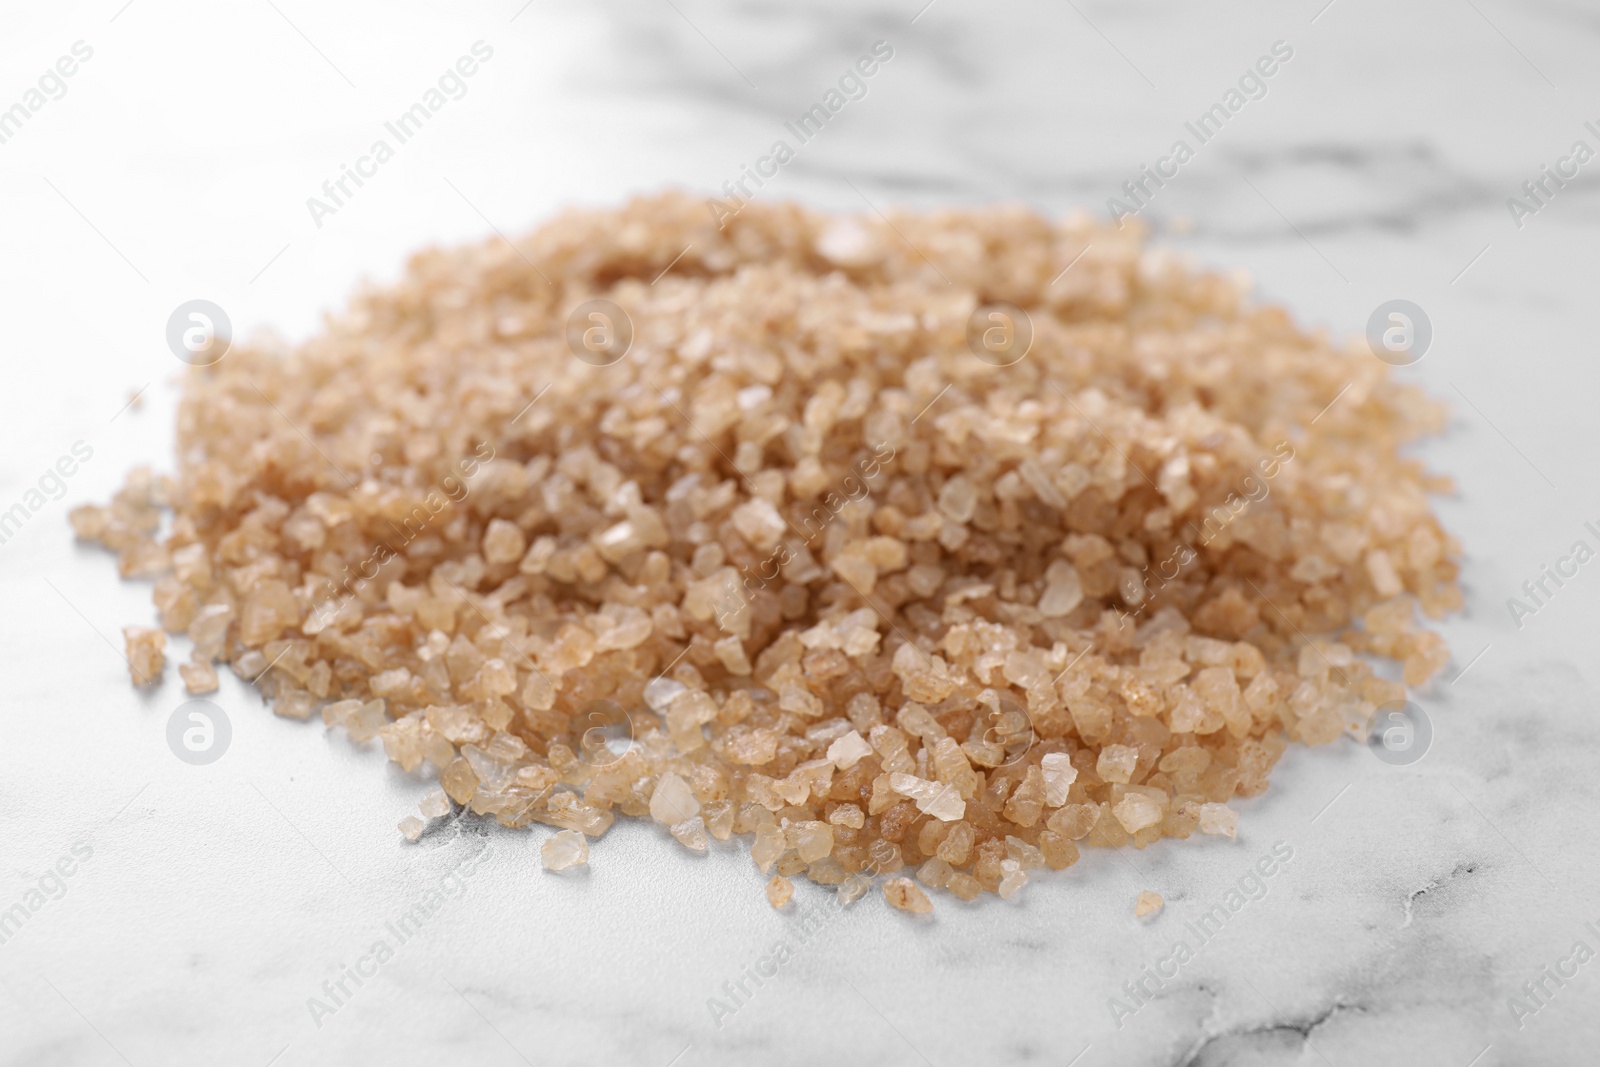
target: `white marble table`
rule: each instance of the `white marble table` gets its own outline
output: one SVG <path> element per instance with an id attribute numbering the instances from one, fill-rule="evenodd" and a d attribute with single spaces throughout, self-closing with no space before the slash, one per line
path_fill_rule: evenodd
<path id="1" fill-rule="evenodd" d="M 1590 563 L 1518 629 L 1504 603 L 1600 518 L 1594 423 L 1597 197 L 1585 171 L 1518 226 L 1505 202 L 1600 124 L 1600 12 L 1575 0 L 1191 4 L 906 4 L 528 3 L 97 0 L 0 12 L 0 107 L 10 107 L 79 40 L 93 51 L 0 147 L 0 305 L 7 329 L 0 442 L 0 509 L 12 505 L 79 440 L 94 454 L 1 550 L 0 906 L 39 904 L 0 948 L 0 1063 L 19 1064 L 627 1063 L 658 1067 L 730 1063 L 1360 1064 L 1567 1064 L 1591 1062 L 1600 1043 L 1600 962 L 1576 962 L 1575 942 L 1600 951 L 1593 639 L 1600 621 L 1600 570 Z M 1261 293 L 1339 335 L 1359 331 L 1375 305 L 1400 296 L 1425 307 L 1437 333 L 1428 357 L 1405 372 L 1454 404 L 1451 429 L 1418 453 L 1461 485 L 1440 509 L 1467 546 L 1467 612 L 1444 625 L 1457 659 L 1420 700 L 1436 727 L 1431 750 L 1415 766 L 1389 767 L 1354 742 L 1288 754 L 1266 795 L 1244 803 L 1241 837 L 1104 853 L 1030 885 L 1014 902 L 941 903 L 933 921 L 913 921 L 871 898 L 842 913 L 802 884 L 798 915 L 772 912 L 749 860 L 732 847 L 693 859 L 650 826 L 620 825 L 595 847 L 590 871 L 564 879 L 537 870 L 538 836 L 457 823 L 406 847 L 393 828 L 424 788 L 368 752 L 272 716 L 232 677 L 218 696 L 234 727 L 227 756 L 205 768 L 174 760 L 163 737 L 180 685 L 136 695 L 108 639 L 149 614 L 147 587 L 117 583 L 111 560 L 70 544 L 67 507 L 106 496 L 131 464 L 169 460 L 175 365 L 161 337 L 173 306 L 199 296 L 227 307 L 237 327 L 302 336 L 361 279 L 389 279 L 413 247 L 524 229 L 563 203 L 606 203 L 669 183 L 709 191 L 737 176 L 879 39 L 895 52 L 854 100 L 759 193 L 840 209 L 1020 200 L 1052 212 L 1104 205 L 1280 40 L 1293 53 L 1143 212 L 1164 245 L 1255 276 Z M 305 202 L 478 40 L 494 51 L 450 104 L 318 228 Z M 1293 851 L 1249 902 L 1201 946 L 1191 927 L 1275 847 Z M 781 941 L 792 958 L 720 1019 L 707 1006 Z M 442 885 L 452 892 L 402 944 L 385 926 Z M 1140 926 L 1128 912 L 1145 887 L 1168 898 L 1158 921 Z M 335 1012 L 312 1012 L 307 1002 L 359 965 Z M 1161 984 L 1147 976 L 1183 938 L 1194 956 Z M 1510 1000 L 1543 981 L 1538 1011 L 1513 1013 Z M 383 937 L 396 947 L 380 964 L 361 962 Z"/>

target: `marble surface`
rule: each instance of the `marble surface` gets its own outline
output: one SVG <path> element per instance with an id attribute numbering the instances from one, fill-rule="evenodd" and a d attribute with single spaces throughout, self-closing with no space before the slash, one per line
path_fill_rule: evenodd
<path id="1" fill-rule="evenodd" d="M 1086 0 L 1062 4 L 663 2 L 342 3 L 96 0 L 0 10 L 0 106 L 9 106 L 80 39 L 94 54 L 0 150 L 0 304 L 7 329 L 0 425 L 0 507 L 16 502 L 78 440 L 94 455 L 0 552 L 0 908 L 47 897 L 0 947 L 0 1063 L 17 1064 L 618 1063 L 683 1067 L 724 1063 L 1421 1064 L 1445 1066 L 1590 1063 L 1600 1042 L 1600 961 L 1576 962 L 1575 942 L 1600 951 L 1594 671 L 1600 576 L 1592 563 L 1518 629 L 1504 603 L 1600 519 L 1595 463 L 1593 300 L 1600 205 L 1584 172 L 1518 228 L 1504 202 L 1600 123 L 1600 12 L 1577 0 L 1188 4 Z M 360 281 L 390 278 L 414 247 L 525 229 L 563 203 L 606 203 L 669 183 L 710 192 L 753 160 L 878 39 L 895 50 L 868 88 L 761 193 L 846 210 L 1007 200 L 1096 211 L 1279 40 L 1294 55 L 1144 212 L 1163 245 L 1258 278 L 1259 293 L 1338 335 L 1358 332 L 1379 302 L 1402 296 L 1426 308 L 1436 333 L 1428 358 L 1404 372 L 1453 403 L 1450 431 L 1417 451 L 1461 486 L 1438 506 L 1467 547 L 1467 613 L 1444 624 L 1456 660 L 1419 699 L 1435 729 L 1421 762 L 1389 767 L 1354 742 L 1289 753 L 1265 796 L 1244 802 L 1240 837 L 1101 852 L 1003 902 L 941 903 L 932 921 L 914 921 L 870 899 L 842 913 L 802 884 L 794 914 L 773 913 L 740 848 L 692 859 L 651 826 L 619 825 L 576 878 L 537 870 L 539 836 L 455 822 L 406 847 L 393 828 L 425 789 L 369 752 L 273 717 L 232 677 L 217 697 L 234 727 L 227 756 L 205 768 L 174 760 L 163 731 L 182 689 L 135 695 L 112 643 L 121 624 L 149 617 L 147 587 L 118 584 L 108 558 L 72 546 L 64 517 L 72 503 L 105 497 L 127 467 L 170 457 L 174 365 L 162 332 L 173 306 L 198 295 L 227 307 L 237 327 L 303 336 Z M 477 40 L 495 49 L 462 96 L 319 229 L 304 203 Z M 329 1015 L 307 1005 L 386 937 L 394 951 Z M 707 1007 L 782 941 L 791 949 L 775 975 L 725 1016 Z M 1192 925 L 1235 888 L 1252 898 L 1202 945 Z M 386 927 L 420 900 L 438 904 L 404 943 Z M 1167 910 L 1148 926 L 1130 917 L 1134 895 L 1153 887 Z M 1193 956 L 1158 986 L 1148 975 L 1183 939 Z M 1510 1000 L 1543 980 L 1538 1011 L 1513 1013 Z M 1293 855 L 1257 884 L 1250 872 L 1275 848 Z"/>

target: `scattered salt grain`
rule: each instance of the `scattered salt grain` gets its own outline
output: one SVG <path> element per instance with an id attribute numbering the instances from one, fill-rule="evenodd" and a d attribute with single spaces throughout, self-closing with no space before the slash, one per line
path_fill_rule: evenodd
<path id="1" fill-rule="evenodd" d="M 587 864 L 589 856 L 589 848 L 587 840 L 583 834 L 570 830 L 561 830 L 545 840 L 541 847 L 541 861 L 544 868 L 553 871 L 562 871 L 574 866 Z"/>
<path id="2" fill-rule="evenodd" d="M 926 893 L 908 877 L 892 878 L 885 882 L 883 888 L 885 897 L 890 905 L 900 910 L 918 914 L 930 914 L 933 910 L 933 906 Z"/>

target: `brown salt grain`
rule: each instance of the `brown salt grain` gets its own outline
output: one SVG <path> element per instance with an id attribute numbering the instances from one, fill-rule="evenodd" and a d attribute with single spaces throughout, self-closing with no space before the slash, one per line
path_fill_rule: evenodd
<path id="1" fill-rule="evenodd" d="M 900 910 L 918 914 L 927 914 L 933 912 L 933 906 L 926 893 L 909 878 L 901 877 L 887 880 L 884 885 L 884 895 L 890 905 Z"/>
<path id="2" fill-rule="evenodd" d="M 127 659 L 132 679 L 136 685 L 153 686 L 161 680 L 166 662 L 164 651 L 166 643 L 166 634 L 159 628 L 128 626 L 123 628 Z"/>
<path id="3" fill-rule="evenodd" d="M 449 799 L 512 827 L 554 826 L 542 856 L 553 870 L 580 863 L 618 814 L 651 818 L 691 850 L 741 834 L 761 869 L 862 893 L 860 874 L 905 871 L 962 899 L 1019 892 L 1032 870 L 1072 866 L 1081 846 L 1146 846 L 1163 837 L 1236 833 L 1231 797 L 1258 795 L 1288 742 L 1329 743 L 1407 689 L 1372 672 L 1377 658 L 1400 663 L 1406 685 L 1421 685 L 1448 660 L 1443 642 L 1414 622 L 1460 607 L 1456 543 L 1428 510 L 1438 485 L 1400 446 L 1441 426 L 1442 410 L 1365 351 L 1297 330 L 1282 309 L 1250 304 L 1236 282 L 1143 249 L 1141 233 L 1005 209 L 843 220 L 784 205 L 750 205 L 720 230 L 694 199 L 666 194 L 605 212 L 570 212 L 520 241 L 420 253 L 395 287 L 367 293 L 299 349 L 239 344 L 217 365 L 190 369 L 179 416 L 176 477 L 137 470 L 109 505 L 75 509 L 73 530 L 116 551 L 123 576 L 153 576 L 161 627 L 192 639 L 196 663 L 180 669 L 192 692 L 212 684 L 200 666 L 225 661 L 292 718 L 315 712 L 357 741 L 376 736 L 402 768 L 434 774 Z M 1003 301 L 1026 309 L 1034 334 L 1026 359 L 998 368 L 969 351 L 966 325 L 980 305 Z M 626 308 L 633 347 L 606 367 L 573 357 L 567 317 L 591 298 Z M 136 681 L 160 677 L 164 634 L 130 627 L 127 652 Z M 932 908 L 921 888 L 903 874 L 884 885 L 895 907 Z"/>

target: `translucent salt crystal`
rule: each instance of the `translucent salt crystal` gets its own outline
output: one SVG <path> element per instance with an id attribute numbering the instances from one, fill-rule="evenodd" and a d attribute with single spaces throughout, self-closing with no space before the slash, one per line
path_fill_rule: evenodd
<path id="1" fill-rule="evenodd" d="M 1176 705 L 1170 713 L 1171 732 L 1205 734 L 1214 733 L 1224 725 L 1225 721 L 1219 713 L 1215 713 L 1189 686 L 1180 684 L 1174 687 L 1177 693 Z"/>
<path id="2" fill-rule="evenodd" d="M 484 559 L 491 564 L 507 564 L 517 562 L 522 558 L 525 547 L 525 538 L 522 530 L 514 523 L 499 518 L 491 520 L 482 540 L 482 548 Z"/>
<path id="3" fill-rule="evenodd" d="M 984 886 L 973 876 L 966 871 L 956 870 L 951 875 L 945 887 L 958 899 L 969 902 L 975 900 L 982 892 Z"/>
<path id="4" fill-rule="evenodd" d="M 954 866 L 959 866 L 968 862 L 975 839 L 975 832 L 972 825 L 963 821 L 955 824 L 946 835 L 944 839 L 937 847 L 936 855 Z"/>
<path id="5" fill-rule="evenodd" d="M 836 891 L 836 898 L 840 906 L 846 906 L 858 900 L 871 888 L 872 882 L 870 877 L 859 872 L 850 875 L 839 885 Z"/>
<path id="6" fill-rule="evenodd" d="M 951 822 L 962 819 L 965 815 L 966 803 L 956 788 L 949 784 L 941 784 L 935 796 L 929 800 L 916 802 L 919 810 L 944 822 Z"/>
<path id="7" fill-rule="evenodd" d="M 669 826 L 669 831 L 673 837 L 686 847 L 696 852 L 705 852 L 709 846 L 707 830 L 703 819 L 698 815 Z"/>
<path id="8" fill-rule="evenodd" d="M 129 626 L 123 629 L 126 647 L 126 655 L 134 683 L 143 686 L 151 686 L 159 682 L 164 671 L 166 636 L 164 632 L 157 628 Z"/>
<path id="9" fill-rule="evenodd" d="M 209 655 L 220 654 L 227 631 L 235 616 L 235 608 L 229 604 L 212 604 L 201 608 L 190 624 L 188 632 L 197 649 Z"/>
<path id="10" fill-rule="evenodd" d="M 1037 650 L 1015 650 L 1006 654 L 1002 667 L 1002 672 L 1005 678 L 1019 689 L 1026 691 L 1050 680 L 1053 673 L 1045 666 L 1043 655 Z"/>
<path id="11" fill-rule="evenodd" d="M 451 803 L 446 793 L 441 789 L 436 789 L 426 794 L 418 806 L 422 815 L 429 818 L 438 818 L 449 814 L 452 809 Z"/>
<path id="12" fill-rule="evenodd" d="M 831 854 L 834 841 L 833 827 L 828 823 L 817 821 L 808 821 L 797 824 L 793 837 L 794 845 L 801 860 L 807 863 L 812 863 Z"/>
<path id="13" fill-rule="evenodd" d="M 1040 767 L 1045 787 L 1045 803 L 1047 807 L 1058 808 L 1067 802 L 1071 785 L 1077 780 L 1078 772 L 1072 764 L 1069 756 L 1064 753 L 1048 753 L 1042 757 Z"/>
<path id="14" fill-rule="evenodd" d="M 547 813 L 540 818 L 561 829 L 575 830 L 591 837 L 601 836 L 612 826 L 615 817 L 610 811 L 584 803 L 574 793 L 562 792 L 551 797 L 547 804 Z"/>
<path id="15" fill-rule="evenodd" d="M 734 508 L 730 517 L 735 528 L 750 545 L 760 551 L 766 551 L 775 547 L 787 528 L 783 519 L 774 506 L 766 499 L 756 498 Z"/>
<path id="16" fill-rule="evenodd" d="M 752 859 L 763 873 L 767 872 L 787 847 L 785 832 L 774 824 L 769 823 L 758 826 L 752 850 Z"/>
<path id="17" fill-rule="evenodd" d="M 719 661 L 730 674 L 739 677 L 747 677 L 752 673 L 753 668 L 744 649 L 742 640 L 738 636 L 730 635 L 714 642 L 713 650 Z"/>
<path id="18" fill-rule="evenodd" d="M 1202 669 L 1191 684 L 1193 691 L 1206 705 L 1209 712 L 1220 716 L 1235 736 L 1241 737 L 1248 733 L 1251 723 L 1251 715 L 1245 706 L 1232 667 L 1215 666 Z"/>
<path id="19" fill-rule="evenodd" d="M 1134 915 L 1141 918 L 1154 915 L 1160 912 L 1164 905 L 1164 898 L 1158 893 L 1146 890 L 1139 893 L 1135 904 Z"/>
<path id="20" fill-rule="evenodd" d="M 363 701 L 355 699 L 334 702 L 326 705 L 322 708 L 322 715 L 325 725 L 329 727 L 344 724 L 346 718 L 362 707 Z"/>
<path id="21" fill-rule="evenodd" d="M 398 824 L 398 828 L 408 841 L 414 841 L 418 840 L 426 827 L 426 822 L 413 816 L 405 816 Z"/>
<path id="22" fill-rule="evenodd" d="M 1239 814 L 1224 803 L 1205 803 L 1200 806 L 1199 817 L 1199 828 L 1202 833 L 1236 838 Z"/>
<path id="23" fill-rule="evenodd" d="M 792 774 L 774 784 L 774 791 L 789 804 L 796 805 L 804 803 L 810 795 L 811 791 L 810 781 L 804 777 Z"/>
<path id="24" fill-rule="evenodd" d="M 865 824 L 865 814 L 857 804 L 844 803 L 837 806 L 828 816 L 828 822 L 860 830 Z"/>
<path id="25" fill-rule="evenodd" d="M 1023 870 L 1039 867 L 1045 865 L 1045 858 L 1041 849 L 1014 835 L 1008 835 L 1005 840 L 1007 858 L 1019 864 Z"/>
<path id="26" fill-rule="evenodd" d="M 202 659 L 196 659 L 180 665 L 178 669 L 187 691 L 191 694 L 201 694 L 213 692 L 218 689 L 218 676 L 212 662 Z"/>
<path id="27" fill-rule="evenodd" d="M 914 702 L 909 702 L 902 707 L 897 719 L 900 727 L 907 732 L 922 738 L 927 745 L 932 746 L 947 736 L 947 732 L 926 708 Z"/>
<path id="28" fill-rule="evenodd" d="M 251 649 L 244 652 L 234 659 L 231 665 L 236 675 L 248 681 L 252 681 L 261 675 L 269 666 L 269 661 L 259 650 Z"/>
<path id="29" fill-rule="evenodd" d="M 1005 817 L 1020 826 L 1031 827 L 1037 823 L 1043 812 L 1045 796 L 1045 790 L 1042 775 L 1038 767 L 1029 767 L 1023 780 L 1007 801 L 1003 810 Z"/>
<path id="30" fill-rule="evenodd" d="M 652 711 L 663 713 L 679 695 L 687 691 L 687 687 L 676 680 L 664 677 L 657 677 L 645 685 L 643 692 L 643 698 Z"/>
<path id="31" fill-rule="evenodd" d="M 1029 879 L 1021 864 L 1014 860 L 1009 859 L 1001 861 L 1002 876 L 999 881 L 997 892 L 1002 899 L 1009 900 L 1026 885 Z"/>
<path id="32" fill-rule="evenodd" d="M 965 523 L 970 520 L 975 512 L 978 499 L 976 489 L 966 477 L 958 474 L 948 479 L 941 488 L 938 498 L 938 507 L 941 513 L 953 523 Z"/>
<path id="33" fill-rule="evenodd" d="M 412 676 L 407 668 L 401 667 L 392 670 L 380 672 L 372 676 L 368 684 L 373 695 L 386 697 L 394 694 L 404 689 L 409 685 Z"/>
<path id="34" fill-rule="evenodd" d="M 1117 744 L 1111 744 L 1104 747 L 1098 756 L 1096 770 L 1100 777 L 1108 782 L 1125 784 L 1129 782 L 1137 764 L 1138 754 L 1134 747 Z"/>
<path id="35" fill-rule="evenodd" d="M 1045 586 L 1037 605 L 1039 612 L 1049 618 L 1058 618 L 1069 614 L 1084 600 L 1084 593 L 1077 569 L 1068 560 L 1055 560 L 1045 572 Z"/>
<path id="36" fill-rule="evenodd" d="M 779 690 L 779 706 L 782 710 L 792 712 L 806 719 L 816 719 L 824 714 L 826 707 L 818 696 L 801 684 L 787 681 Z"/>
<path id="37" fill-rule="evenodd" d="M 895 772 L 890 775 L 889 786 L 897 793 L 914 801 L 918 809 L 943 821 L 956 821 L 965 815 L 965 802 L 958 790 L 949 784 L 929 781 L 907 773 Z"/>
<path id="38" fill-rule="evenodd" d="M 698 815 L 700 806 L 687 782 L 676 773 L 668 772 L 660 778 L 651 797 L 649 805 L 651 816 L 657 821 L 670 826 L 681 823 Z"/>
<path id="39" fill-rule="evenodd" d="M 927 781 L 909 773 L 896 772 L 890 775 L 889 785 L 894 791 L 912 800 L 930 799 L 938 793 L 939 783 Z"/>
<path id="40" fill-rule="evenodd" d="M 377 735 L 378 731 L 388 722 L 385 701 L 381 698 L 363 704 L 353 712 L 344 718 L 343 723 L 351 739 L 357 742 L 364 742 Z"/>
<path id="41" fill-rule="evenodd" d="M 897 909 L 917 914 L 930 914 L 933 910 L 933 906 L 926 893 L 913 881 L 905 876 L 888 880 L 884 884 L 884 894 L 889 904 Z"/>
<path id="42" fill-rule="evenodd" d="M 303 721 L 308 719 L 316 700 L 304 690 L 290 689 L 279 694 L 274 700 L 272 706 L 273 712 L 282 717 Z"/>
<path id="43" fill-rule="evenodd" d="M 1142 792 L 1130 792 L 1113 807 L 1113 814 L 1119 823 L 1131 834 L 1148 826 L 1156 825 L 1162 820 L 1164 812 L 1163 806 Z"/>
<path id="44" fill-rule="evenodd" d="M 848 771 L 863 758 L 873 753 L 872 746 L 853 729 L 830 744 L 826 754 L 828 759 L 833 761 L 841 771 Z"/>
<path id="45" fill-rule="evenodd" d="M 946 737 L 939 740 L 934 746 L 932 763 L 936 779 L 953 787 L 964 797 L 972 796 L 976 791 L 977 779 L 966 754 L 953 738 Z"/>
<path id="46" fill-rule="evenodd" d="M 916 874 L 917 880 L 930 887 L 935 888 L 943 887 L 948 881 L 953 869 L 947 861 L 937 857 L 933 857 L 924 862 Z"/>
<path id="47" fill-rule="evenodd" d="M 1366 554 L 1365 563 L 1368 576 L 1379 597 L 1387 599 L 1400 593 L 1404 587 L 1388 553 L 1381 549 L 1373 549 Z"/>
<path id="48" fill-rule="evenodd" d="M 1046 830 L 1039 835 L 1039 847 L 1047 866 L 1053 870 L 1060 870 L 1075 864 L 1080 858 L 1079 850 L 1074 842 L 1056 831 Z"/>
<path id="49" fill-rule="evenodd" d="M 471 800 L 478 787 L 478 780 L 469 763 L 463 758 L 458 757 L 445 766 L 439 777 L 440 785 L 453 801 L 464 806 Z"/>
<path id="50" fill-rule="evenodd" d="M 504 696 L 516 691 L 516 672 L 504 659 L 495 657 L 486 660 L 480 668 L 474 681 L 474 685 L 480 698 L 488 698 L 492 696 Z"/>
<path id="51" fill-rule="evenodd" d="M 770 904 L 775 909 L 780 908 L 789 901 L 792 896 L 794 888 L 793 883 L 788 879 L 775 874 L 766 887 L 766 894 Z"/>
<path id="52" fill-rule="evenodd" d="M 707 829 L 711 836 L 721 841 L 728 841 L 733 833 L 735 814 L 735 807 L 730 801 L 723 800 L 709 802 L 703 806 L 702 816 L 706 822 Z"/>
<path id="53" fill-rule="evenodd" d="M 541 672 L 535 671 L 528 676 L 520 695 L 520 700 L 526 708 L 537 711 L 550 709 L 554 704 L 556 693 L 549 678 Z"/>
<path id="54" fill-rule="evenodd" d="M 545 869 L 555 871 L 565 870 L 574 866 L 587 864 L 589 856 L 589 848 L 586 837 L 581 833 L 571 830 L 561 830 L 549 837 L 541 846 L 541 862 Z"/>
<path id="55" fill-rule="evenodd" d="M 633 649 L 644 643 L 652 634 L 654 626 L 650 616 L 640 608 L 633 606 L 607 605 L 596 620 L 605 620 L 612 625 L 596 640 L 596 652 Z"/>

